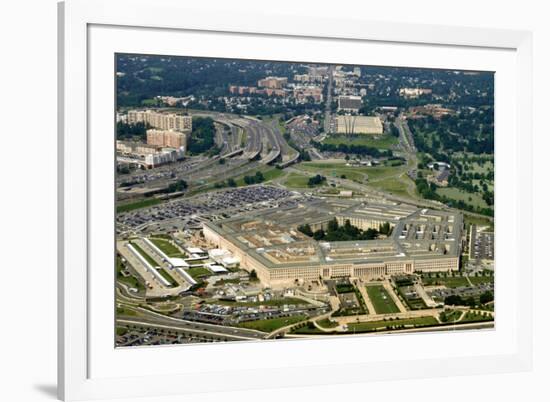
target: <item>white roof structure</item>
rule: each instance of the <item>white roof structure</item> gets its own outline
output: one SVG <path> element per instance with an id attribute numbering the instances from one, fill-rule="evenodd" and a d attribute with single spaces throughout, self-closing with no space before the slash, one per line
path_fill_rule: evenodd
<path id="1" fill-rule="evenodd" d="M 234 257 L 224 257 L 221 262 L 225 267 L 238 264 L 240 261 L 238 258 Z"/>
<path id="2" fill-rule="evenodd" d="M 189 267 L 189 265 L 183 258 L 179 258 L 174 257 L 170 258 L 169 259 L 170 264 L 174 266 L 175 267 Z"/>
<path id="3" fill-rule="evenodd" d="M 196 247 L 195 247 L 190 247 L 186 250 L 190 253 L 193 254 L 201 254 L 205 252 L 200 248 Z"/>
<path id="4" fill-rule="evenodd" d="M 208 251 L 210 257 L 214 259 L 226 256 L 230 254 L 228 251 L 221 249 L 212 249 Z"/>
<path id="5" fill-rule="evenodd" d="M 227 272 L 227 269 L 220 265 L 213 264 L 209 264 L 207 267 L 211 272 L 216 273 L 223 273 Z"/>

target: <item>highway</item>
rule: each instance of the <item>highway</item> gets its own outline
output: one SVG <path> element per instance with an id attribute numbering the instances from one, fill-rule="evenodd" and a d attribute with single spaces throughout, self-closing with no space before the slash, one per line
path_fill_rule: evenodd
<path id="1" fill-rule="evenodd" d="M 237 340 L 255 340 L 265 338 L 266 334 L 263 332 L 250 329 L 210 324 L 199 322 L 184 320 L 167 316 L 162 314 L 153 312 L 150 310 L 138 307 L 132 309 L 136 311 L 141 315 L 138 317 L 129 317 L 125 316 L 117 318 L 117 322 L 131 322 L 151 326 L 157 326 L 161 325 L 184 331 L 230 338 Z"/>

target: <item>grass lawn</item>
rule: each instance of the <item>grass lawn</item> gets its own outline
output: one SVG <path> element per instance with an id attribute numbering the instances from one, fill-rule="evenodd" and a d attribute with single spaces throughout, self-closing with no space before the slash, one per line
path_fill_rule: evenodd
<path id="1" fill-rule="evenodd" d="M 253 329 L 265 332 L 271 332 L 277 329 L 284 327 L 288 325 L 294 324 L 304 320 L 307 318 L 305 315 L 299 315 L 297 316 L 283 317 L 268 319 L 254 321 L 242 322 L 237 325 L 243 328 Z"/>
<path id="2" fill-rule="evenodd" d="M 393 301 L 391 297 L 386 290 L 382 285 L 368 285 L 366 287 L 367 293 L 373 304 L 377 314 L 385 314 L 396 313 L 400 311 Z"/>
<path id="3" fill-rule="evenodd" d="M 177 257 L 184 258 L 186 255 L 177 247 L 169 241 L 164 239 L 155 238 L 151 237 L 149 240 L 169 257 Z"/>
<path id="4" fill-rule="evenodd" d="M 119 205 L 117 205 L 116 210 L 117 213 L 121 213 L 130 211 L 151 206 L 156 205 L 162 202 L 163 201 L 156 198 L 148 198 L 142 200 L 131 203 Z"/>
<path id="5" fill-rule="evenodd" d="M 407 191 L 407 184 L 401 178 L 395 177 L 391 177 L 383 179 L 374 181 L 369 181 L 369 185 L 379 190 L 400 196 L 409 196 L 409 193 Z"/>
<path id="6" fill-rule="evenodd" d="M 352 135 L 354 136 L 344 135 L 332 134 L 327 136 L 323 142 L 323 143 L 328 144 L 332 144 L 339 145 L 337 144 L 356 145 L 363 145 L 375 148 L 382 149 L 390 149 L 395 146 L 398 142 L 398 138 L 395 137 L 388 134 L 382 135 Z"/>
<path id="7" fill-rule="evenodd" d="M 466 213 L 464 216 L 464 220 L 466 225 L 468 226 L 472 224 L 474 224 L 478 226 L 489 226 L 492 230 L 493 226 L 493 223 L 487 218 L 480 217 L 478 216 L 473 216 L 469 214 Z"/>
<path id="8" fill-rule="evenodd" d="M 347 166 L 346 163 L 338 162 L 302 162 L 295 167 L 309 172 L 322 174 L 327 177 L 340 177 L 344 174 L 347 179 L 353 180 L 359 182 L 363 182 L 367 179 L 369 184 L 373 185 L 373 187 L 378 187 L 382 190 L 406 193 L 406 182 L 399 177 L 408 169 L 405 165 L 397 166 L 393 167 L 389 166 Z"/>
<path id="9" fill-rule="evenodd" d="M 308 183 L 309 177 L 294 173 L 290 173 L 285 180 L 284 184 L 286 187 L 295 188 L 308 188 Z"/>
<path id="10" fill-rule="evenodd" d="M 268 170 L 264 170 L 260 169 L 250 172 L 249 172 L 244 175 L 234 178 L 238 187 L 249 185 L 245 183 L 244 178 L 246 176 L 255 176 L 256 171 L 260 171 L 263 175 L 265 180 L 262 183 L 268 182 L 277 178 L 283 175 L 284 171 L 282 169 L 272 168 Z"/>
<path id="11" fill-rule="evenodd" d="M 128 329 L 124 327 L 116 327 L 116 335 L 121 336 L 125 335 L 128 331 Z"/>
<path id="12" fill-rule="evenodd" d="M 490 283 L 494 283 L 494 276 L 487 276 L 481 275 L 483 276 L 470 276 L 469 279 L 473 285 L 483 284 Z"/>
<path id="13" fill-rule="evenodd" d="M 186 271 L 193 279 L 198 280 L 202 277 L 208 276 L 212 275 L 211 271 L 206 268 L 202 267 L 192 267 L 194 268 L 190 268 L 186 269 Z"/>
<path id="14" fill-rule="evenodd" d="M 117 281 L 122 283 L 126 285 L 131 288 L 134 288 L 140 290 L 145 290 L 144 285 L 132 274 L 128 276 L 123 275 L 121 271 L 124 269 L 120 255 L 117 254 L 116 260 L 117 270 Z"/>
<path id="15" fill-rule="evenodd" d="M 437 194 L 456 200 L 461 200 L 470 205 L 476 207 L 487 208 L 488 206 L 479 193 L 469 193 L 461 190 L 457 188 L 449 187 L 441 187 L 436 190 Z"/>
<path id="16" fill-rule="evenodd" d="M 325 328 L 334 328 L 338 326 L 338 323 L 325 318 L 316 322 L 322 327 Z"/>
<path id="17" fill-rule="evenodd" d="M 178 286 L 178 282 L 164 269 L 162 268 L 158 268 L 157 271 L 162 276 L 169 282 L 170 286 L 174 286 L 172 287 Z"/>
<path id="18" fill-rule="evenodd" d="M 368 332 L 378 330 L 383 330 L 389 328 L 387 327 L 404 326 L 407 328 L 429 326 L 438 325 L 438 321 L 434 317 L 430 316 L 415 318 L 405 319 L 401 319 L 381 321 L 377 321 L 358 323 L 350 323 L 348 326 L 348 332 Z"/>
<path id="19" fill-rule="evenodd" d="M 480 163 L 474 162 L 468 162 L 468 166 L 469 165 L 471 169 L 466 172 L 470 173 L 476 173 L 485 174 L 489 172 L 490 170 L 494 170 L 494 165 L 492 161 L 485 161 Z"/>
<path id="20" fill-rule="evenodd" d="M 332 166 L 329 164 L 322 164 L 310 165 L 305 163 L 296 167 L 309 172 L 317 174 L 318 173 L 323 175 L 327 177 L 337 177 L 341 178 L 343 175 L 347 179 L 359 182 L 364 182 L 366 178 L 365 173 L 360 170 L 363 168 L 348 166 L 344 164 L 332 164 Z M 315 165 L 327 165 L 330 167 L 322 168 Z"/>
<path id="21" fill-rule="evenodd" d="M 440 285 L 444 286 L 448 288 L 453 288 L 466 286 L 470 286 L 467 277 L 456 277 L 434 278 L 425 277 L 421 278 L 424 285 Z"/>
<path id="22" fill-rule="evenodd" d="M 460 322 L 469 322 L 488 321 L 492 321 L 493 319 L 490 314 L 491 313 L 480 313 L 476 312 L 468 311 L 464 316 Z"/>
<path id="23" fill-rule="evenodd" d="M 133 310 L 131 310 L 125 307 L 121 306 L 117 306 L 116 311 L 117 316 L 137 316 L 137 313 Z"/>
<path id="24" fill-rule="evenodd" d="M 294 329 L 290 332 L 294 334 L 311 335 L 316 335 L 329 334 L 326 332 L 321 330 L 314 326 L 312 327 L 308 326 L 310 325 L 305 325 L 305 326 L 295 329 Z"/>
<path id="25" fill-rule="evenodd" d="M 453 310 L 449 311 L 445 311 L 440 314 L 440 320 L 444 323 L 450 323 L 458 321 L 462 315 L 462 312 L 458 310 Z"/>
<path id="26" fill-rule="evenodd" d="M 157 267 L 159 264 L 148 254 L 137 244 L 134 242 L 130 242 L 130 243 L 147 262 L 154 267 Z"/>
<path id="27" fill-rule="evenodd" d="M 279 177 L 284 174 L 284 173 L 283 169 L 274 168 L 267 171 L 263 172 L 264 177 L 266 182 L 269 181 L 273 180 Z"/>

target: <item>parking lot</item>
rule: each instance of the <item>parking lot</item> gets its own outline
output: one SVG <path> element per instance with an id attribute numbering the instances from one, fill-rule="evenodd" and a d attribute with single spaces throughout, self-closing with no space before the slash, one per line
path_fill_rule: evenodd
<path id="1" fill-rule="evenodd" d="M 220 219 L 257 209 L 285 206 L 292 204 L 298 196 L 285 189 L 269 186 L 258 185 L 239 188 L 222 190 L 198 195 L 190 198 L 171 201 L 150 207 L 123 213 L 117 214 L 117 234 L 129 231 L 137 232 L 168 231 L 191 229 L 197 229 L 202 227 L 201 221 Z"/>

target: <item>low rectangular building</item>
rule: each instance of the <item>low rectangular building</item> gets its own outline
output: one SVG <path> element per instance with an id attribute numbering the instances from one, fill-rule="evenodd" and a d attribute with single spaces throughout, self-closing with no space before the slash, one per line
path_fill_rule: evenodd
<path id="1" fill-rule="evenodd" d="M 357 112 L 361 109 L 362 105 L 362 98 L 359 96 L 353 96 L 348 95 L 344 96 L 338 96 L 338 109 L 346 112 Z"/>
<path id="2" fill-rule="evenodd" d="M 340 134 L 362 134 L 379 135 L 383 134 L 383 126 L 379 117 L 371 116 L 339 115 L 336 120 L 336 132 Z"/>

